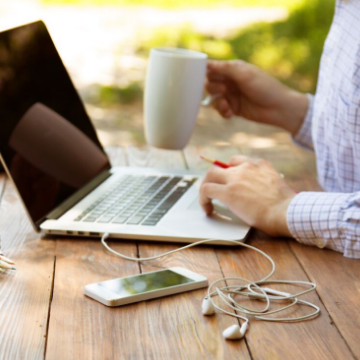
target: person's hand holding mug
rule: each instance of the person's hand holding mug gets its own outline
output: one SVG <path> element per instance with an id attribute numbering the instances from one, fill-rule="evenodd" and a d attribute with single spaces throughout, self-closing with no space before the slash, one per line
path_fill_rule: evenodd
<path id="1" fill-rule="evenodd" d="M 226 205 L 244 221 L 270 235 L 291 236 L 286 220 L 287 210 L 291 201 L 296 194 L 270 163 L 262 159 L 254 159 L 242 156 L 234 156 L 230 162 L 231 167 L 227 169 L 211 168 L 206 175 L 200 191 L 200 203 L 208 216 L 213 212 L 212 200 L 217 199 Z M 242 61 L 235 61 L 219 62 L 213 61 L 208 63 L 206 89 L 209 94 L 217 97 L 211 105 L 225 118 L 229 118 L 235 115 L 240 116 L 256 122 L 278 126 L 288 131 L 294 135 L 298 131 L 302 124 L 308 108 L 308 99 L 306 95 L 292 90 L 254 66 Z"/>
<path id="2" fill-rule="evenodd" d="M 208 67 L 206 89 L 209 94 L 218 96 L 213 102 L 213 107 L 225 118 L 229 118 L 234 115 L 241 116 L 249 120 L 281 127 L 294 135 L 300 127 L 305 117 L 308 106 L 308 99 L 306 95 L 293 90 L 284 85 L 274 78 L 265 73 L 255 66 L 240 60 L 234 61 L 208 61 Z"/>

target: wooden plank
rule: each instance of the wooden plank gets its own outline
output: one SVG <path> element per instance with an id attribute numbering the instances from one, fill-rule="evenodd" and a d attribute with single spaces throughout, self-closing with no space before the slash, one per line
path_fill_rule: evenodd
<path id="1" fill-rule="evenodd" d="M 316 293 L 312 292 L 302 298 L 315 304 L 321 308 L 321 315 L 313 320 L 287 324 L 256 321 L 251 321 L 249 331 L 246 337 L 250 348 L 251 353 L 254 359 L 324 359 L 345 360 L 353 358 L 352 354 L 344 340 L 340 335 L 335 326 L 331 324 L 331 318 Z M 277 269 L 273 279 L 299 280 L 308 281 L 307 276 L 292 253 L 285 239 L 273 239 L 256 232 L 249 243 L 265 252 L 276 262 Z M 253 279 L 259 279 L 269 271 L 269 267 L 262 257 L 247 250 L 217 250 L 218 257 L 225 276 L 238 276 Z M 289 292 L 294 292 L 294 287 L 286 286 L 268 286 Z M 294 316 L 309 313 L 312 309 L 300 309 L 290 314 Z"/>
<path id="2" fill-rule="evenodd" d="M 360 273 L 360 267 L 357 260 L 344 258 L 342 254 L 329 250 L 321 250 L 316 247 L 312 247 L 304 246 L 294 241 L 289 242 L 292 250 L 298 259 L 310 279 L 318 284 L 318 293 L 326 308 L 341 334 L 347 343 L 355 357 L 360 358 L 360 347 L 358 343 L 358 335 L 360 332 L 360 311 L 354 311 L 358 305 L 358 299 L 353 295 L 358 293 Z M 302 159 L 302 153 L 296 152 L 292 153 L 293 148 L 288 148 L 288 150 L 282 149 L 275 149 L 266 155 L 270 161 L 274 160 L 278 165 L 282 163 L 283 168 L 288 168 L 287 163 L 292 163 L 297 161 L 297 157 L 300 156 L 301 166 L 295 174 L 288 174 L 287 178 L 292 187 L 298 178 L 298 174 L 301 174 L 299 190 L 317 191 L 321 190 L 311 170 L 307 168 L 306 164 L 309 158 L 308 154 Z M 265 155 L 265 151 L 261 154 L 257 153 L 259 155 Z"/>
<path id="3" fill-rule="evenodd" d="M 302 266 L 306 271 L 310 279 L 318 285 L 318 292 L 333 322 L 349 346 L 355 358 L 360 359 L 360 347 L 359 343 L 360 325 L 359 297 L 360 281 L 360 271 L 359 260 L 345 258 L 342 254 L 327 249 L 321 250 L 315 247 L 310 247 L 304 246 L 296 242 L 292 242 L 291 247 L 298 258 Z"/>
<path id="4" fill-rule="evenodd" d="M 14 189 L 10 182 L 6 182 L 5 190 L 2 197 L 0 209 L 0 231 L 2 238 L 2 246 L 6 255 L 15 261 L 18 270 L 12 275 L 0 275 L 0 340 L 0 359 L 36 359 L 43 358 L 46 344 L 46 335 L 50 300 L 52 289 L 54 263 L 55 241 L 44 241 L 39 239 L 39 235 L 33 230 Z"/>
<path id="5" fill-rule="evenodd" d="M 347 345 L 335 327 L 330 325 L 331 321 L 327 312 L 316 293 L 312 293 L 303 298 L 320 306 L 322 310 L 321 316 L 314 320 L 293 324 L 281 324 L 252 321 L 250 327 L 247 339 L 253 358 L 275 359 L 302 358 L 351 359 L 353 357 Z M 299 280 L 308 280 L 307 274 L 303 270 L 289 247 L 287 240 L 270 238 L 263 234 L 255 232 L 249 243 L 263 250 L 273 258 L 277 265 L 276 279 Z M 236 250 L 218 248 L 217 255 L 222 269 L 225 276 L 238 276 L 253 279 L 259 279 L 269 271 L 269 266 L 259 254 L 243 249 Z M 298 174 L 304 174 L 308 169 L 296 159 L 290 156 L 288 151 L 283 152 L 288 146 L 283 146 L 282 151 L 272 150 L 264 150 L 242 149 L 245 154 L 264 157 L 273 162 L 278 171 L 285 173 L 285 178 L 290 180 L 292 186 L 297 186 L 300 190 L 308 184 L 302 183 Z M 197 158 L 186 156 L 190 167 L 198 168 Z M 294 291 L 288 287 L 283 286 L 284 291 Z M 292 161 L 285 161 L 287 156 Z M 188 150 L 185 155 L 189 154 Z"/>
<path id="6" fill-rule="evenodd" d="M 201 304 L 207 290 L 203 289 L 160 299 L 141 303 L 140 315 L 135 319 L 141 323 L 141 328 L 148 329 L 147 333 L 143 336 L 141 345 L 142 351 L 147 359 L 222 359 L 226 358 L 251 359 L 245 342 L 238 343 L 228 342 L 223 339 L 221 334 L 224 329 L 237 321 L 228 317 L 206 317 L 201 314 Z M 142 271 L 146 272 L 162 268 L 181 266 L 207 276 L 210 282 L 222 277 L 222 272 L 216 257 L 214 249 L 210 246 L 203 246 L 194 248 L 163 258 L 141 264 Z M 153 166 L 163 168 L 168 167 L 182 169 L 184 166 L 182 154 L 178 152 L 172 152 L 146 148 L 141 149 L 129 148 L 129 165 Z M 140 257 L 152 256 L 176 249 L 180 245 L 149 243 L 139 242 L 139 251 Z M 140 358 L 141 354 L 134 358 Z"/>
<path id="7" fill-rule="evenodd" d="M 113 256 L 106 252 L 100 242 L 95 240 L 57 240 L 56 272 L 46 355 L 46 359 L 60 360 L 77 359 L 114 359 L 119 358 L 130 359 L 137 351 L 134 347 L 136 342 L 141 340 L 142 330 L 139 326 L 138 316 L 139 308 L 138 304 L 117 308 L 110 308 L 84 295 L 84 285 L 91 283 L 126 276 L 134 275 L 140 272 L 138 265 Z M 136 243 L 121 241 L 109 243 L 114 249 L 129 256 L 136 257 L 137 252 Z M 130 333 L 137 338 L 134 342 L 129 341 L 128 337 Z"/>
<path id="8" fill-rule="evenodd" d="M 56 262 L 56 275 L 55 279 L 47 348 L 46 359 L 93 359 L 132 358 L 134 344 L 128 341 L 127 335 L 128 329 L 132 328 L 142 341 L 140 335 L 142 331 L 135 320 L 138 312 L 138 304 L 132 305 L 122 308 L 109 308 L 92 299 L 85 297 L 83 288 L 86 284 L 139 273 L 139 266 L 135 263 L 129 262 L 116 257 L 105 251 L 99 240 L 67 240 L 62 238 L 57 241 Z M 109 243 L 114 249 L 130 256 L 137 256 L 137 246 L 135 242 L 117 241 Z M 118 148 L 111 148 L 107 150 L 111 162 L 116 165 L 126 165 L 126 157 L 124 149 Z"/>

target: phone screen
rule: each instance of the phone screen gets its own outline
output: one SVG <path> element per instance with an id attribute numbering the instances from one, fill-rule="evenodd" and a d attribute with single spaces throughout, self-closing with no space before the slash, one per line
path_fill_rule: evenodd
<path id="1" fill-rule="evenodd" d="M 194 282 L 194 280 L 177 273 L 170 270 L 164 270 L 156 272 L 143 274 L 136 276 L 125 278 L 116 279 L 98 283 L 98 285 L 107 289 L 116 294 L 120 297 L 125 297 L 139 294 L 147 292 L 166 288 L 182 284 L 190 283 Z"/>

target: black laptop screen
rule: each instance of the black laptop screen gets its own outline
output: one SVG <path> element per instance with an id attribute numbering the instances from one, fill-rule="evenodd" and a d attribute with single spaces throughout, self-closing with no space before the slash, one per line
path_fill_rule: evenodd
<path id="1" fill-rule="evenodd" d="M 80 188 L 110 166 L 107 158 L 103 151 L 93 127 L 81 101 L 66 71 L 44 24 L 40 21 L 0 33 L 0 151 L 3 160 L 11 176 L 34 223 L 37 223 Z"/>

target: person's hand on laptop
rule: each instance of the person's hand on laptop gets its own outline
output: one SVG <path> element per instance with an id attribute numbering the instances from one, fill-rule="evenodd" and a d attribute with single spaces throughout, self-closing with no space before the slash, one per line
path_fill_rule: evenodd
<path id="1" fill-rule="evenodd" d="M 306 114 L 308 106 L 308 99 L 306 95 L 293 90 L 279 82 L 279 81 L 263 72 L 257 67 L 240 60 L 233 61 L 209 61 L 206 86 L 207 92 L 211 95 L 218 95 L 212 103 L 213 107 L 225 118 L 229 118 L 234 115 L 241 116 L 247 119 L 258 122 L 278 126 L 288 131 L 292 134 L 296 134 L 302 123 Z"/>
<path id="2" fill-rule="evenodd" d="M 286 220 L 286 215 L 288 207 L 292 199 L 296 195 L 294 191 L 274 168 L 272 164 L 262 159 L 252 159 L 241 155 L 231 158 L 230 163 L 231 167 L 227 169 L 223 169 L 216 167 L 212 167 L 207 173 L 203 181 L 200 191 L 200 203 L 207 215 L 211 215 L 213 211 L 212 199 L 217 199 L 229 207 L 231 211 L 244 221 L 250 225 L 261 230 L 269 235 L 276 236 L 291 236 Z"/>

